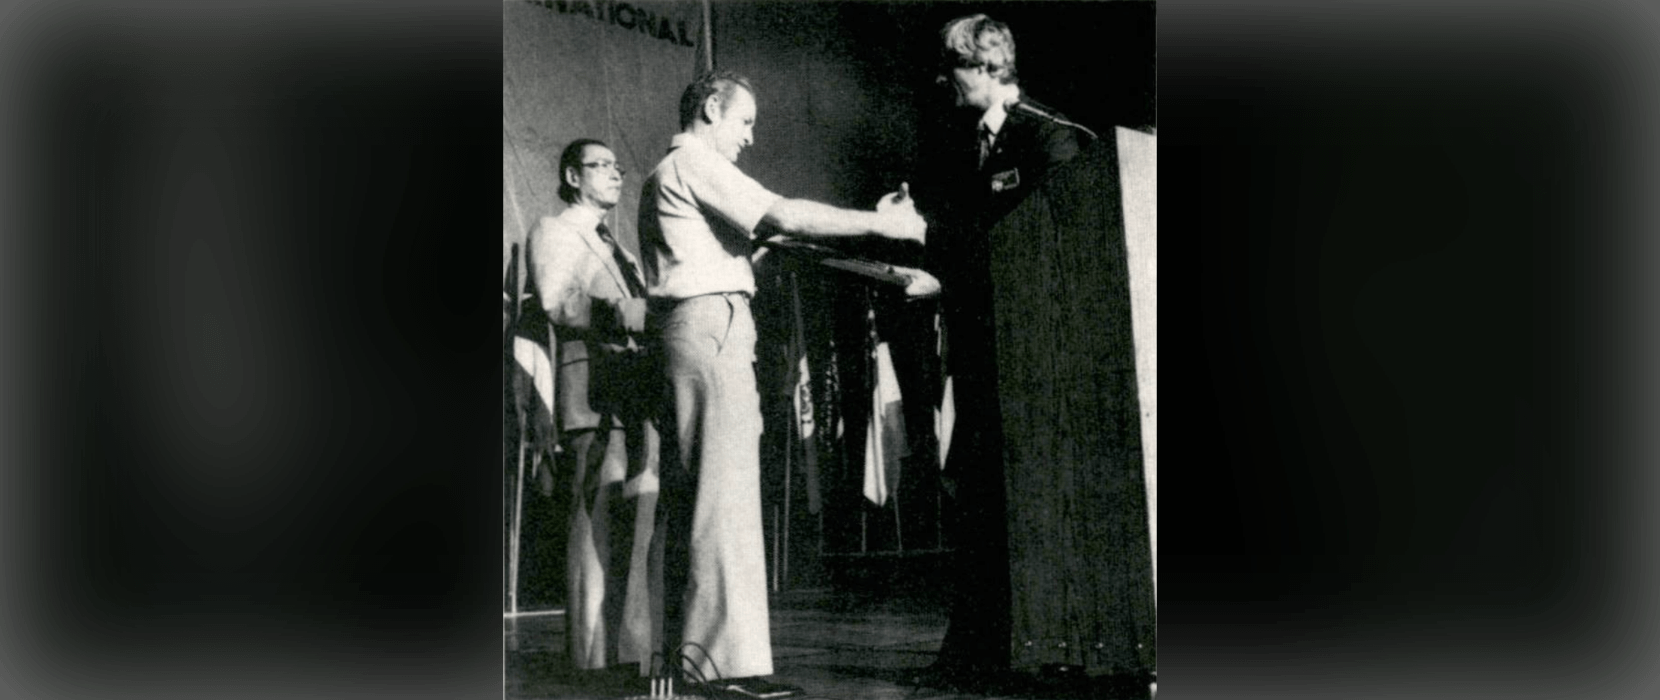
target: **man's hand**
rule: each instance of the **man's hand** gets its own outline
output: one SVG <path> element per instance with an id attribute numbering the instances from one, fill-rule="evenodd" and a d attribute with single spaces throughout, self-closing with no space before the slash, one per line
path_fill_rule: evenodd
<path id="1" fill-rule="evenodd" d="M 905 290 L 907 295 L 915 297 L 930 296 L 940 293 L 942 287 L 940 281 L 930 273 L 920 269 L 898 266 L 891 266 L 891 272 L 908 278 L 908 283 Z"/>
<path id="2" fill-rule="evenodd" d="M 900 211 L 887 214 L 896 220 L 888 233 L 887 237 L 897 240 L 913 241 L 919 244 L 926 244 L 927 222 L 915 211 L 914 206 L 903 206 Z"/>
<path id="3" fill-rule="evenodd" d="M 875 210 L 880 213 L 884 213 L 890 208 L 898 205 L 902 203 L 912 203 L 908 189 L 908 183 L 902 183 L 899 191 L 890 193 L 881 198 L 876 205 Z M 910 205 L 914 208 L 914 202 Z"/>
<path id="4" fill-rule="evenodd" d="M 927 224 L 916 211 L 914 200 L 909 196 L 908 183 L 902 183 L 900 191 L 890 193 L 877 202 L 876 211 L 886 222 L 882 235 L 896 240 L 906 240 L 924 243 Z"/>
<path id="5" fill-rule="evenodd" d="M 618 319 L 628 333 L 632 334 L 643 333 L 645 329 L 645 321 L 647 305 L 647 300 L 642 298 L 617 299 L 616 306 Z"/>

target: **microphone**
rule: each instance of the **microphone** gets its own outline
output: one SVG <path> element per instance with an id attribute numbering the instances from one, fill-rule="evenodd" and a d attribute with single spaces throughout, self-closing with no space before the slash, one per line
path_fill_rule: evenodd
<path id="1" fill-rule="evenodd" d="M 1098 135 L 1086 127 L 1062 118 L 1018 99 L 1005 104 L 1006 111 L 1020 111 L 1039 118 L 1083 131 L 1093 139 L 1099 139 Z"/>

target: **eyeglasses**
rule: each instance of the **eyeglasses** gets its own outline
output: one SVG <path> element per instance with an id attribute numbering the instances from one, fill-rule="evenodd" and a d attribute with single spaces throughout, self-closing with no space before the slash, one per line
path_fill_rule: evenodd
<path id="1" fill-rule="evenodd" d="M 964 56 L 948 50 L 941 53 L 938 63 L 939 70 L 946 72 L 958 68 L 965 68 L 970 69 L 986 65 L 984 62 L 976 60 L 972 57 Z"/>
<path id="2" fill-rule="evenodd" d="M 624 176 L 628 173 L 625 168 L 615 161 L 597 161 L 599 162 L 581 163 L 584 168 L 608 169 L 612 170 L 619 176 Z"/>

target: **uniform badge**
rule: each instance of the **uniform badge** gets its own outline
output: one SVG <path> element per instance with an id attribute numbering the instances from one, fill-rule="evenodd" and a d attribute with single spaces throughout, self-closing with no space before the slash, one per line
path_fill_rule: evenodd
<path id="1" fill-rule="evenodd" d="M 1012 169 L 994 174 L 991 178 L 991 188 L 994 193 L 1006 191 L 1019 186 L 1020 182 L 1018 169 Z"/>

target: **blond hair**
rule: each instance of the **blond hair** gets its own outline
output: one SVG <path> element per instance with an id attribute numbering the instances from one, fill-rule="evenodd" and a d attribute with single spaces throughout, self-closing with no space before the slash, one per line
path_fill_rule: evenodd
<path id="1" fill-rule="evenodd" d="M 1005 84 L 1013 84 L 1016 80 L 1015 55 L 1015 44 L 1012 33 L 1006 24 L 990 19 L 986 14 L 976 14 L 955 19 L 947 23 L 941 31 L 942 57 L 947 64 L 957 67 L 984 67 L 990 76 Z"/>

